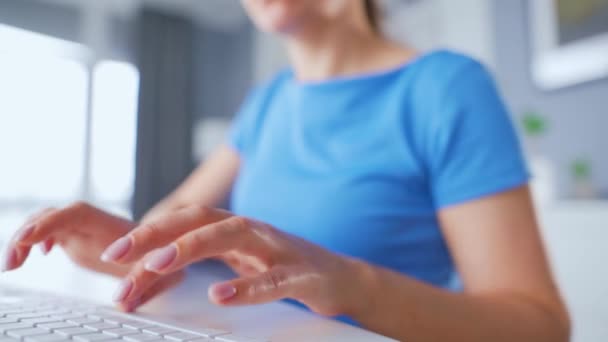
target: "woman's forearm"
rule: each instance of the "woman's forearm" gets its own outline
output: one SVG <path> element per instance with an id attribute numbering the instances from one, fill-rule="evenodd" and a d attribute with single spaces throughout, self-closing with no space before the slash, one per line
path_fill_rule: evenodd
<path id="1" fill-rule="evenodd" d="M 213 153 L 195 170 L 190 175 L 177 189 L 147 212 L 144 216 L 141 221 L 146 222 L 154 218 L 172 211 L 188 206 L 194 205 L 212 207 L 216 207 L 222 204 L 229 193 L 238 172 L 240 162 L 239 157 L 236 151 L 230 147 L 226 146 L 221 146 Z"/>
<path id="2" fill-rule="evenodd" d="M 545 300 L 515 293 L 500 292 L 480 294 L 454 293 L 433 287 L 394 272 L 356 261 L 355 266 L 359 280 L 352 283 L 356 286 L 353 299 L 348 314 L 366 328 L 402 341 L 517 341 L 552 342 L 567 341 L 569 337 L 569 324 L 566 312 L 559 301 Z"/>

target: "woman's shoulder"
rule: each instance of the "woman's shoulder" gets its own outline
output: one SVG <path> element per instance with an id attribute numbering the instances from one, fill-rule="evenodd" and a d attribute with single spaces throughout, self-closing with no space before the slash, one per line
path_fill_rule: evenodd
<path id="1" fill-rule="evenodd" d="M 421 56 L 413 64 L 414 77 L 410 77 L 409 81 L 414 83 L 413 100 L 417 99 L 426 107 L 430 106 L 434 109 L 440 109 L 445 108 L 446 104 L 462 102 L 473 97 L 478 98 L 480 94 L 496 90 L 494 79 L 491 72 L 482 62 L 470 56 L 450 50 L 437 50 Z M 429 113 L 428 107 L 424 112 Z"/>
<path id="2" fill-rule="evenodd" d="M 499 117 L 505 116 L 506 110 L 490 71 L 478 60 L 464 54 L 448 50 L 439 50 L 427 54 L 416 62 L 416 74 L 410 81 L 415 84 L 410 97 L 412 111 L 407 115 L 418 126 L 427 128 L 421 132 L 424 140 L 428 136 L 436 137 L 436 130 L 447 130 L 456 129 L 459 124 L 464 121 L 481 121 L 490 119 L 503 120 Z"/>
<path id="3" fill-rule="evenodd" d="M 470 76 L 474 74 L 479 74 L 488 75 L 489 72 L 482 62 L 471 56 L 451 50 L 442 49 L 432 51 L 422 55 L 414 64 L 419 71 L 419 76 L 427 78 L 437 85 L 439 83 L 448 83 L 452 82 L 456 79 L 458 80 L 468 78 L 462 76 Z"/>

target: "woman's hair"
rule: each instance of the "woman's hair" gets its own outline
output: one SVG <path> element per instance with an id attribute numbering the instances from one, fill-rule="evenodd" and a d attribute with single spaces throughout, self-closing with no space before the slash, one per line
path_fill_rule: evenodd
<path id="1" fill-rule="evenodd" d="M 380 24 L 381 17 L 380 10 L 378 4 L 376 0 L 364 0 L 364 8 L 367 19 L 371 27 L 374 32 L 379 33 L 381 29 Z"/>

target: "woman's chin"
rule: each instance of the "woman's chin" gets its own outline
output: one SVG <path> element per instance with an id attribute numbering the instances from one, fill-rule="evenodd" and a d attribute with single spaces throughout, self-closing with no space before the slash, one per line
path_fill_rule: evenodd
<path id="1" fill-rule="evenodd" d="M 262 30 L 268 33 L 273 33 L 286 36 L 294 34 L 297 30 L 297 26 L 294 22 L 290 21 L 277 21 L 268 23 L 262 27 Z"/>

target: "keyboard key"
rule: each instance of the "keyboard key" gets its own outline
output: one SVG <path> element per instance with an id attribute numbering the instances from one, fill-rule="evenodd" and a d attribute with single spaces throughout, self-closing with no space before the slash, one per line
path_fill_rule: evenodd
<path id="1" fill-rule="evenodd" d="M 65 309 L 48 309 L 50 310 L 36 311 L 37 312 L 41 314 L 44 314 L 45 316 L 58 315 L 70 313 L 70 311 Z"/>
<path id="2" fill-rule="evenodd" d="M 218 341 L 212 338 L 201 337 L 195 340 L 190 341 L 192 342 L 216 342 Z"/>
<path id="3" fill-rule="evenodd" d="M 76 311 L 87 312 L 93 312 L 97 311 L 97 307 L 93 306 L 95 305 L 87 304 L 77 303 L 72 306 L 72 309 Z"/>
<path id="4" fill-rule="evenodd" d="M 203 336 L 190 333 L 186 332 L 176 332 L 178 333 L 173 333 L 165 335 L 163 336 L 167 339 L 171 339 L 170 340 L 179 342 L 195 340 L 196 339 L 203 337 Z"/>
<path id="5" fill-rule="evenodd" d="M 162 339 L 158 336 L 150 334 L 140 333 L 142 334 L 128 335 L 124 336 L 123 339 L 127 341 L 134 342 L 144 342 L 161 340 Z"/>
<path id="6" fill-rule="evenodd" d="M 26 310 L 19 308 L 12 308 L 14 309 L 10 309 L 0 310 L 0 317 L 4 317 L 8 315 L 15 314 L 25 313 L 32 312 L 32 310 Z"/>
<path id="7" fill-rule="evenodd" d="M 37 335 L 25 337 L 25 342 L 57 342 L 70 341 L 66 337 L 61 335 L 55 334 L 47 334 L 49 333 L 42 335 Z"/>
<path id="8" fill-rule="evenodd" d="M 12 323 L 4 324 L 0 324 L 0 333 L 6 333 L 6 332 L 11 330 L 20 329 L 31 328 L 32 326 L 33 325 L 26 323 L 20 322 L 18 323 Z"/>
<path id="9" fill-rule="evenodd" d="M 75 327 L 77 328 L 67 328 L 54 330 L 55 333 L 63 335 L 67 337 L 71 337 L 73 336 L 85 334 L 89 334 L 93 332 L 93 330 L 79 327 Z"/>
<path id="10" fill-rule="evenodd" d="M 114 338 L 110 336 L 105 334 L 99 333 L 94 333 L 90 334 L 87 334 L 74 336 L 74 340 L 82 342 L 86 342 L 103 341 L 112 339 Z"/>
<path id="11" fill-rule="evenodd" d="M 32 302 L 34 303 L 30 303 L 21 306 L 21 309 L 25 310 L 29 310 L 33 312 L 36 311 L 36 312 L 50 310 L 56 308 L 52 305 L 38 302 Z"/>
<path id="12" fill-rule="evenodd" d="M 34 325 L 39 324 L 55 322 L 60 322 L 60 320 L 56 318 L 46 317 L 34 317 L 36 318 L 32 318 L 22 319 L 20 320 L 21 322 L 30 323 Z"/>
<path id="13" fill-rule="evenodd" d="M 41 335 L 49 333 L 46 330 L 38 328 L 32 328 L 30 329 L 23 329 L 11 330 L 7 332 L 7 335 L 16 338 L 24 338 L 28 336 Z"/>
<path id="14" fill-rule="evenodd" d="M 51 315 L 50 317 L 62 320 L 72 319 L 75 318 L 80 318 L 84 316 L 80 314 L 70 313 L 67 313 L 63 314 Z"/>
<path id="15" fill-rule="evenodd" d="M 23 306 L 22 305 L 18 304 L 4 304 L 6 305 L 0 304 L 0 311 L 5 311 L 15 309 L 19 309 Z M 4 298 L 3 296 L 2 298 L 0 294 L 0 300 L 3 300 Z"/>
<path id="16" fill-rule="evenodd" d="M 67 319 L 66 322 L 75 324 L 80 325 L 93 323 L 97 323 L 102 322 L 98 319 L 87 317 L 78 317 L 80 318 L 75 318 Z"/>
<path id="17" fill-rule="evenodd" d="M 94 323 L 84 324 L 83 327 L 91 329 L 98 331 L 111 329 L 120 328 L 120 326 L 116 324 L 112 323 L 102 322 L 98 322 Z"/>
<path id="18" fill-rule="evenodd" d="M 31 313 L 23 313 L 9 314 L 5 316 L 8 318 L 12 318 L 21 319 L 32 318 L 43 317 L 46 315 L 33 312 L 34 313 L 29 312 Z"/>
<path id="19" fill-rule="evenodd" d="M 79 326 L 70 323 L 64 322 L 55 322 L 53 323 L 48 323 L 38 324 L 37 327 L 44 329 L 48 331 L 52 331 L 57 329 L 74 328 L 78 327 Z"/>
<path id="20" fill-rule="evenodd" d="M 87 317 L 96 319 L 104 321 L 110 323 L 120 324 L 125 319 L 114 315 L 112 315 L 105 313 L 93 313 L 91 314 L 87 314 Z"/>
<path id="21" fill-rule="evenodd" d="M 136 329 L 141 329 L 154 326 L 153 324 L 148 323 L 140 321 L 130 320 L 126 320 L 121 322 L 122 326 L 129 328 Z"/>
<path id="22" fill-rule="evenodd" d="M 216 329 L 206 328 L 196 328 L 196 333 L 204 337 L 213 337 L 213 338 L 217 336 L 230 334 L 229 332 Z"/>
<path id="23" fill-rule="evenodd" d="M 215 340 L 225 342 L 265 342 L 265 340 L 258 339 L 240 336 L 235 335 L 231 334 L 227 334 L 229 335 L 224 335 L 216 337 L 215 336 Z"/>
<path id="24" fill-rule="evenodd" d="M 21 340 L 19 339 L 18 339 L 6 336 L 1 336 L 0 338 L 0 342 L 13 342 Z"/>
<path id="25" fill-rule="evenodd" d="M 169 334 L 175 332 L 179 332 L 177 330 L 162 326 L 152 326 L 150 327 L 144 328 L 141 330 L 145 333 L 147 333 L 157 335 L 162 335 Z"/>
<path id="26" fill-rule="evenodd" d="M 14 318 L 0 318 L 0 324 L 3 324 L 14 323 L 18 322 L 18 320 Z"/>
<path id="27" fill-rule="evenodd" d="M 128 335 L 138 334 L 141 333 L 137 330 L 129 328 L 126 328 L 122 327 L 124 328 L 119 328 L 103 330 L 102 332 L 105 334 L 116 337 L 120 337 Z"/>

